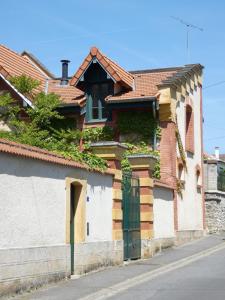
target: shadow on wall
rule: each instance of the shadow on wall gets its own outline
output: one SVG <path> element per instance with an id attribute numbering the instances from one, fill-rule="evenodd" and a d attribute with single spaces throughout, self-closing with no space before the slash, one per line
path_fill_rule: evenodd
<path id="1" fill-rule="evenodd" d="M 11 155 L 4 153 L 0 153 L 0 175 L 5 174 L 10 176 L 21 177 L 36 177 L 50 179 L 63 180 L 67 177 L 78 179 L 87 179 L 90 186 L 93 190 L 95 186 L 101 186 L 102 190 L 107 187 L 111 187 L 112 182 L 111 184 L 110 180 L 103 180 L 103 178 L 112 177 L 112 176 L 106 174 L 102 174 L 97 172 L 93 172 L 77 168 L 50 163 L 44 161 L 17 156 Z"/>

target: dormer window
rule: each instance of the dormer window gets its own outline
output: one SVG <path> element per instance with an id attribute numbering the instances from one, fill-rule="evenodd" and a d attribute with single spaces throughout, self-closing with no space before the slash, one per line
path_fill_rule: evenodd
<path id="1" fill-rule="evenodd" d="M 104 121 L 108 118 L 108 114 L 106 106 L 105 99 L 108 95 L 110 95 L 111 86 L 112 85 L 107 82 L 103 83 L 96 83 L 90 84 L 87 93 L 87 108 L 86 117 L 87 121 Z"/>
<path id="2" fill-rule="evenodd" d="M 111 78 L 98 62 L 95 58 L 92 62 L 84 74 L 80 77 L 79 86 L 86 94 L 87 101 L 86 104 L 86 122 L 99 122 L 97 121 L 103 122 L 107 120 L 109 114 L 107 108 L 106 102 L 105 100 L 108 95 L 113 95 L 114 91 L 114 83 Z"/>

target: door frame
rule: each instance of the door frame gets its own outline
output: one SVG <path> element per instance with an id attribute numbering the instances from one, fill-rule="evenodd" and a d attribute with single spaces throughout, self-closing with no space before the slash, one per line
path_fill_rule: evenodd
<path id="1" fill-rule="evenodd" d="M 76 179 L 73 177 L 67 177 L 66 180 L 66 229 L 65 240 L 66 244 L 70 246 L 70 258 L 71 274 L 74 270 L 75 260 L 75 256 L 71 257 L 72 250 L 76 249 L 76 244 L 84 242 L 86 237 L 86 207 L 87 185 L 87 180 L 83 179 Z M 75 210 L 74 215 L 74 249 L 71 249 L 71 227 L 70 223 L 71 217 L 71 187 L 73 184 L 75 191 L 74 196 L 74 206 Z M 72 265 L 73 262 L 73 267 Z"/>

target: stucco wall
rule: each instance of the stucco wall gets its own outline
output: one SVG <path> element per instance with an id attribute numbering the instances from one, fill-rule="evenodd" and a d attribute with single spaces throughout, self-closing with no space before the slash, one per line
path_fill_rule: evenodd
<path id="1" fill-rule="evenodd" d="M 89 224 L 89 236 L 86 230 L 86 242 L 107 241 L 112 241 L 112 190 L 111 188 L 112 182 L 110 177 L 102 177 L 100 180 L 99 176 L 91 177 L 87 189 L 86 214 L 86 220 Z M 101 183 L 102 185 L 98 184 Z"/>
<path id="2" fill-rule="evenodd" d="M 90 201 L 87 205 L 87 220 L 89 220 L 91 229 L 90 236 L 86 238 L 89 241 L 112 240 L 112 220 L 111 216 L 112 210 L 112 178 L 111 176 L 88 172 L 84 170 L 68 168 L 63 166 L 47 163 L 35 160 L 21 158 L 1 153 L 0 158 L 0 229 L 0 247 L 2 248 L 65 244 L 66 220 L 66 190 L 65 179 L 67 176 L 79 179 L 87 179 L 88 184 L 87 191 Z"/>
<path id="3" fill-rule="evenodd" d="M 177 200 L 178 222 L 178 230 L 199 230 L 203 229 L 203 220 L 202 197 L 202 190 L 197 188 L 196 171 L 196 167 L 198 164 L 201 168 L 201 125 L 200 102 L 200 89 L 198 86 L 189 96 L 193 102 L 194 124 L 194 155 L 186 151 L 187 165 L 187 172 L 183 172 L 182 178 L 185 182 L 185 187 L 182 193 L 183 197 L 178 194 Z M 183 145 L 185 149 L 185 147 L 186 118 L 185 117 L 185 99 L 183 98 L 178 104 L 176 109 L 178 125 Z M 203 170 L 201 170 L 201 174 L 199 180 L 199 184 L 203 183 L 202 182 L 202 176 Z M 178 147 L 177 152 L 178 157 L 180 156 Z"/>
<path id="4" fill-rule="evenodd" d="M 173 195 L 173 191 L 169 189 L 160 187 L 155 187 L 153 191 L 154 195 L 154 203 L 153 207 L 154 217 L 154 238 L 169 238 L 174 237 L 174 210 Z"/>
<path id="5" fill-rule="evenodd" d="M 84 199 L 86 208 L 85 222 L 89 222 L 90 232 L 83 243 L 75 244 L 75 273 L 79 274 L 101 266 L 121 263 L 123 258 L 123 243 L 119 244 L 112 241 L 112 191 L 113 177 L 109 175 L 86 171 L 27 158 L 0 153 L 0 293 L 9 293 L 35 286 L 70 275 L 70 244 L 66 244 L 66 202 L 66 177 L 87 180 L 87 192 Z"/>

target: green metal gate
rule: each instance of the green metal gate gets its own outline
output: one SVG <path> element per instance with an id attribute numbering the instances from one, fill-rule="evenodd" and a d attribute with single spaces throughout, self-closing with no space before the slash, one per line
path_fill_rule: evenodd
<path id="1" fill-rule="evenodd" d="M 124 173 L 123 176 L 122 186 L 123 204 L 123 229 L 124 251 L 124 260 L 132 259 L 136 259 L 141 257 L 141 248 L 140 225 L 140 192 L 139 179 L 131 175 L 131 173 Z"/>

